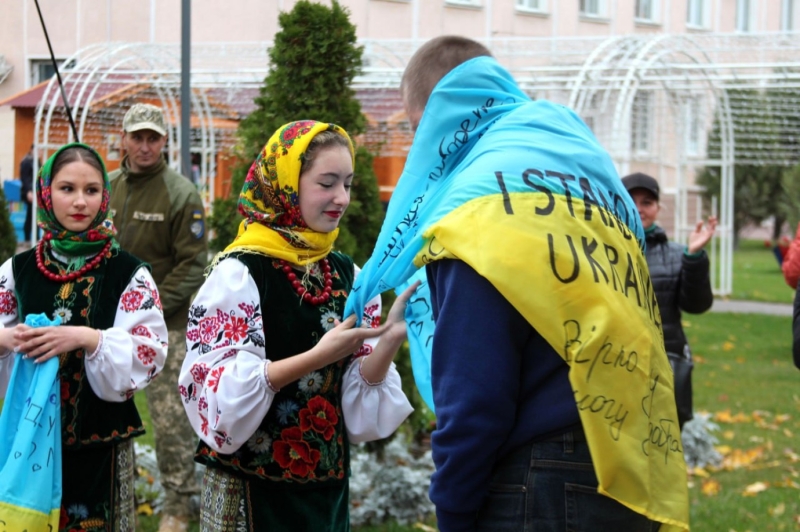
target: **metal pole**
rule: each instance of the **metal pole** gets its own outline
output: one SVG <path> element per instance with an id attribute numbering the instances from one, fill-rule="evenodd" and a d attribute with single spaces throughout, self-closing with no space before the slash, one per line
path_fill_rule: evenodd
<path id="1" fill-rule="evenodd" d="M 191 134 L 191 49 L 191 0 L 182 0 L 181 31 L 181 116 L 180 138 L 181 168 L 183 176 L 192 179 L 192 174 L 190 148 Z"/>

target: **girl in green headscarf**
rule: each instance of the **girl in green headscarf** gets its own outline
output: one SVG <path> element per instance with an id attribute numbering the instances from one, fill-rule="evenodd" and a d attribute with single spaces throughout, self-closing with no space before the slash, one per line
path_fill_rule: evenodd
<path id="1" fill-rule="evenodd" d="M 61 399 L 62 483 L 63 491 L 59 530 L 134 530 L 133 461 L 132 438 L 145 432 L 132 398 L 135 391 L 144 388 L 163 366 L 166 355 L 167 332 L 156 287 L 145 263 L 118 248 L 109 210 L 109 181 L 102 159 L 91 147 L 76 142 L 62 147 L 50 157 L 40 171 L 37 182 L 38 223 L 44 238 L 32 249 L 15 255 L 0 267 L 0 397 L 5 396 L 9 376 L 14 364 L 38 364 L 58 356 Z M 62 326 L 30 328 L 22 324 L 26 315 L 42 313 L 61 320 Z"/>

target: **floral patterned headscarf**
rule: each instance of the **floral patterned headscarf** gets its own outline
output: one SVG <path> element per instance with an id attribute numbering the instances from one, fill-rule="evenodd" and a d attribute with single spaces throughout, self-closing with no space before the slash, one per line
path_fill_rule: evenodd
<path id="1" fill-rule="evenodd" d="M 108 240 L 114 237 L 116 233 L 110 213 L 109 207 L 110 197 L 110 182 L 103 160 L 96 151 L 87 145 L 80 143 L 71 143 L 61 147 L 48 159 L 39 171 L 36 187 L 37 195 L 37 225 L 44 230 L 45 237 L 50 239 L 55 249 L 67 255 L 87 255 L 100 250 Z M 67 230 L 56 218 L 52 205 L 51 186 L 53 178 L 52 171 L 55 162 L 63 152 L 71 148 L 81 148 L 98 159 L 102 169 L 103 183 L 102 202 L 96 217 L 85 231 L 78 233 Z"/>
<path id="2" fill-rule="evenodd" d="M 299 205 L 299 179 L 304 156 L 312 139 L 322 131 L 332 131 L 347 139 L 351 155 L 355 164 L 354 146 L 347 132 L 337 125 L 309 120 L 290 122 L 282 126 L 274 133 L 250 168 L 240 195 L 238 209 L 245 219 L 240 226 L 238 236 L 222 253 L 244 248 L 301 265 L 312 263 L 324 257 L 329 253 L 338 234 L 338 228 L 329 233 L 319 233 L 309 228 L 303 220 Z"/>

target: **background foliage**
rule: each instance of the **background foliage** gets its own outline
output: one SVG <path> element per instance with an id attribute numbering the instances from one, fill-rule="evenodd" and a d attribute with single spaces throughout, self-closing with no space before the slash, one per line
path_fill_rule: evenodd
<path id="1" fill-rule="evenodd" d="M 793 225 L 800 219 L 800 185 L 796 179 L 799 171 L 793 169 L 800 161 L 800 140 L 797 133 L 800 129 L 800 93 L 797 89 L 777 87 L 764 91 L 730 88 L 726 89 L 730 107 L 735 148 L 734 183 L 734 235 L 738 235 L 740 229 L 748 224 L 758 224 L 771 217 L 775 217 L 775 228 L 773 238 L 778 238 L 785 221 Z M 708 166 L 698 175 L 697 183 L 705 187 L 704 197 L 707 201 L 720 196 L 721 170 L 716 166 Z M 718 109 L 707 142 L 709 159 L 721 159 L 721 135 Z"/>
<path id="2" fill-rule="evenodd" d="M 10 219 L 10 215 L 4 192 L 0 186 L 0 265 L 16 253 L 16 233 Z"/>
<path id="3" fill-rule="evenodd" d="M 210 223 L 216 234 L 210 245 L 216 250 L 222 249 L 234 239 L 241 217 L 236 211 L 237 199 L 248 169 L 274 131 L 287 122 L 304 119 L 311 119 L 339 124 L 354 138 L 365 131 L 366 121 L 351 84 L 362 65 L 363 48 L 357 45 L 356 28 L 350 21 L 348 11 L 336 1 L 329 6 L 302 0 L 290 11 L 279 14 L 279 31 L 268 54 L 270 69 L 256 102 L 257 109 L 243 120 L 239 128 L 238 163 L 234 171 L 232 197 L 214 202 Z M 357 264 L 363 264 L 370 255 L 383 219 L 383 208 L 380 202 L 377 182 L 372 166 L 373 156 L 364 147 L 358 147 L 351 202 L 340 226 L 340 235 L 336 243 L 336 248 L 353 257 Z"/>

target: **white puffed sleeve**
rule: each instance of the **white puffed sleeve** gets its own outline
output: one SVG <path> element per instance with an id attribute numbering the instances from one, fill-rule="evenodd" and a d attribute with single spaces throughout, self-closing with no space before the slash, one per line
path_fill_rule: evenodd
<path id="1" fill-rule="evenodd" d="M 367 339 L 347 370 L 343 379 L 342 394 L 342 409 L 350 443 L 360 443 L 385 438 L 391 435 L 414 409 L 402 389 L 401 378 L 393 362 L 381 383 L 369 383 L 364 379 L 360 370 L 363 357 L 370 355 L 378 344 L 379 338 Z M 379 295 L 366 303 L 363 314 L 363 323 L 373 328 L 379 326 L 381 313 L 381 299 Z M 355 275 L 358 276 L 360 269 L 356 267 Z"/>
<path id="2" fill-rule="evenodd" d="M 246 266 L 237 259 L 222 259 L 200 289 L 189 311 L 186 355 L 179 378 L 179 388 L 188 417 L 195 431 L 203 441 L 219 452 L 230 454 L 239 449 L 256 430 L 271 406 L 275 393 L 268 385 L 265 376 L 265 367 L 269 362 L 265 359 L 263 321 L 258 289 Z"/>
<path id="3" fill-rule="evenodd" d="M 87 378 L 92 389 L 99 398 L 111 402 L 121 402 L 131 397 L 135 391 L 142 389 L 163 369 L 166 358 L 168 333 L 155 283 L 147 268 L 140 266 L 126 287 L 118 303 L 112 328 L 100 331 L 100 341 L 94 352 L 86 355 L 85 364 Z"/>
<path id="4" fill-rule="evenodd" d="M 15 285 L 11 259 L 8 259 L 0 268 L 0 328 L 13 328 L 19 323 L 17 309 L 17 303 L 15 293 Z M 0 348 L 0 398 L 5 397 L 6 392 L 16 357 L 12 351 L 5 351 Z"/>

